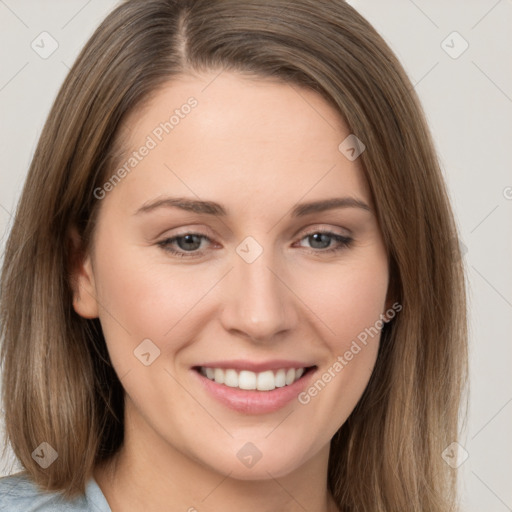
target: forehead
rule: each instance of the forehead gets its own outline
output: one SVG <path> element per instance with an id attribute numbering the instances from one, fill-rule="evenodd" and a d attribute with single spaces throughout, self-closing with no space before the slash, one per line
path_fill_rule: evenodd
<path id="1" fill-rule="evenodd" d="M 233 203 L 238 202 L 238 207 L 259 209 L 292 204 L 304 198 L 309 200 L 342 194 L 358 196 L 370 202 L 369 191 L 359 161 L 349 161 L 339 149 L 340 143 L 350 134 L 338 112 L 315 92 L 294 85 L 224 72 L 181 77 L 170 82 L 153 94 L 143 107 L 128 118 L 122 132 L 125 150 L 120 166 L 127 163 L 125 176 L 114 192 L 128 206 L 165 193 L 187 195 Z"/>

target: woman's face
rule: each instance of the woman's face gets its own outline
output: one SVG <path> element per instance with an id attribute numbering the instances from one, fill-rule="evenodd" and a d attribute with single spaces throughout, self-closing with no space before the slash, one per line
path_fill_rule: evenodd
<path id="1" fill-rule="evenodd" d="M 182 78 L 169 83 L 137 114 L 130 117 L 125 126 L 127 152 L 105 187 L 94 192 L 101 202 L 93 249 L 80 267 L 76 311 L 87 318 L 99 316 L 113 365 L 126 392 L 126 425 L 131 437 L 150 459 L 180 455 L 211 469 L 241 479 L 260 479 L 288 474 L 316 456 L 326 456 L 330 440 L 354 408 L 366 386 L 376 361 L 382 316 L 387 308 L 388 262 L 370 196 L 352 139 L 342 142 L 350 135 L 335 110 L 316 93 L 293 86 L 222 72 Z"/>

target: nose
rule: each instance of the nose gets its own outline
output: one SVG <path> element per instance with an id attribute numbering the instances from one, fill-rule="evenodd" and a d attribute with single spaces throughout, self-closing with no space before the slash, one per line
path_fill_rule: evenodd
<path id="1" fill-rule="evenodd" d="M 255 262 L 248 263 L 236 255 L 235 262 L 235 268 L 227 275 L 226 290 L 227 297 L 224 301 L 221 317 L 221 323 L 226 330 L 235 335 L 244 337 L 252 341 L 261 343 L 275 341 L 277 336 L 293 329 L 297 323 L 299 317 L 296 305 L 296 298 L 287 282 L 285 272 L 277 270 L 267 254 L 267 250 Z"/>

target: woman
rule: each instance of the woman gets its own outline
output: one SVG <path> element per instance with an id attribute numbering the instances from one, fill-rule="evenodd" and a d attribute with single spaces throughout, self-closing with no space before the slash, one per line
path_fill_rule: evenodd
<path id="1" fill-rule="evenodd" d="M 2 277 L 1 315 L 4 406 L 7 438 L 26 472 L 0 480 L 0 495 L 10 511 L 37 503 L 41 510 L 173 510 L 456 511 L 456 474 L 440 455 L 457 437 L 457 417 L 466 374 L 466 326 L 464 282 L 455 226 L 443 179 L 419 102 L 404 71 L 380 36 L 353 8 L 341 1 L 272 1 L 128 0 L 111 13 L 88 41 L 58 95 L 37 147 L 7 245 Z"/>

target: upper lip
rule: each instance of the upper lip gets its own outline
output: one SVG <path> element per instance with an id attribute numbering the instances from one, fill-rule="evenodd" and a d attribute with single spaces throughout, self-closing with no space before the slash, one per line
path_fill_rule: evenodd
<path id="1" fill-rule="evenodd" d="M 224 360 L 222 361 L 207 362 L 194 366 L 196 367 L 219 368 L 224 369 L 247 370 L 255 373 L 272 370 L 295 368 L 306 368 L 315 365 L 298 361 L 288 360 L 272 360 L 259 362 L 244 360 Z"/>

